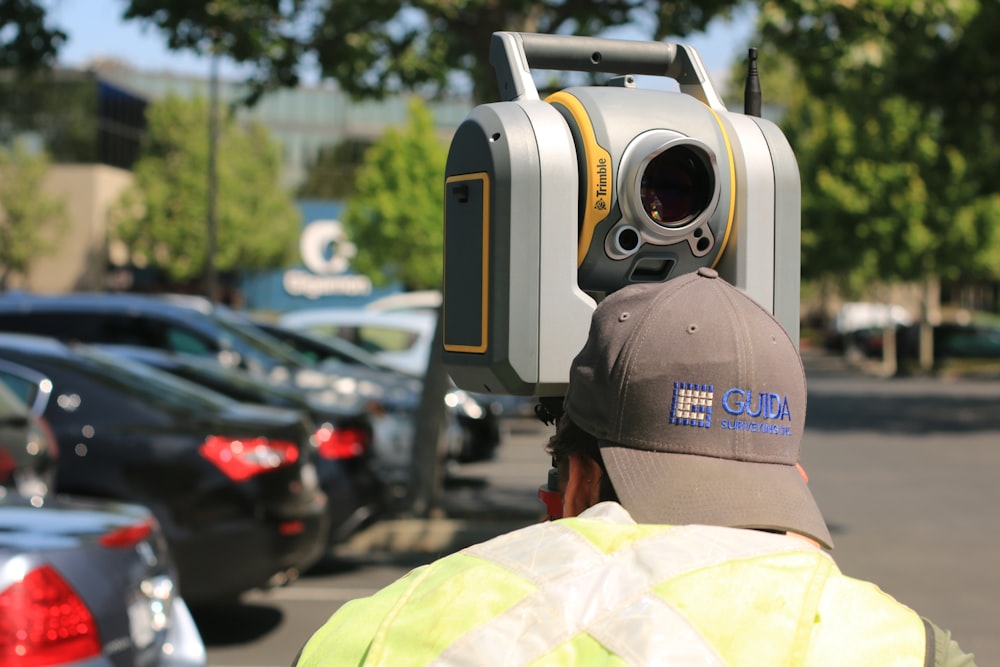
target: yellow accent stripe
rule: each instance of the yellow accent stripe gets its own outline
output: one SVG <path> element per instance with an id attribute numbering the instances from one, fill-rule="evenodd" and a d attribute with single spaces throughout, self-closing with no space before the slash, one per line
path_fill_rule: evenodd
<path id="1" fill-rule="evenodd" d="M 732 232 L 735 213 L 736 188 L 735 162 L 729 136 L 717 113 L 709 107 L 707 107 L 712 114 L 719 126 L 724 139 L 729 166 L 730 180 L 729 213 L 725 231 L 720 248 L 712 265 L 712 269 L 716 267 L 723 257 Z"/>
<path id="2" fill-rule="evenodd" d="M 480 181 L 482 185 L 483 208 L 481 217 L 482 223 L 482 243 L 481 308 L 481 339 L 479 344 L 472 345 L 449 344 L 444 341 L 444 350 L 451 352 L 474 353 L 484 353 L 488 347 L 488 334 L 489 260 L 490 204 L 490 176 L 485 171 L 448 177 L 446 181 L 446 186 L 453 183 L 471 181 Z M 447 313 L 445 308 L 441 317 L 446 317 Z M 460 253 L 466 249 L 459 249 Z"/>
<path id="3" fill-rule="evenodd" d="M 587 189 L 583 223 L 578 244 L 578 266 L 582 264 L 591 244 L 596 226 L 608 216 L 614 189 L 611 158 L 610 153 L 597 142 L 593 126 L 585 108 L 578 98 L 565 91 L 560 91 L 547 97 L 546 102 L 563 106 L 575 120 L 583 145 L 585 163 L 587 167 L 588 182 L 580 184 Z M 600 187 L 603 175 L 604 187 Z"/>

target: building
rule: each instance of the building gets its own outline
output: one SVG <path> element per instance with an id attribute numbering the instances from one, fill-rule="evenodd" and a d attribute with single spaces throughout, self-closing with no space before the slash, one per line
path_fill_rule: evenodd
<path id="1" fill-rule="evenodd" d="M 64 201 L 71 224 L 55 241 L 54 253 L 38 259 L 25 279 L 12 283 L 13 288 L 42 292 L 74 290 L 127 289 L 130 285 L 129 272 L 115 269 L 108 242 L 108 211 L 132 181 L 131 168 L 137 158 L 146 126 L 144 112 L 150 102 L 169 94 L 209 96 L 210 79 L 134 69 L 118 62 L 103 62 L 87 70 L 58 69 L 28 82 L 10 73 L 0 73 L 4 105 L 0 106 L 0 145 L 10 145 L 17 139 L 50 153 L 54 163 L 45 189 Z M 266 127 L 283 151 L 282 186 L 292 189 L 301 183 L 319 151 L 348 139 L 375 139 L 389 126 L 403 125 L 408 117 L 407 99 L 403 96 L 379 101 L 356 102 L 332 85 L 279 90 L 264 96 L 252 109 L 235 104 L 245 95 L 240 81 L 218 80 L 218 99 L 223 107 L 233 106 L 238 118 L 257 121 Z M 443 139 L 449 137 L 471 108 L 469 102 L 428 103 Z"/>
<path id="2" fill-rule="evenodd" d="M 265 127 L 283 150 L 283 185 L 292 189 L 302 183 L 309 167 L 323 148 L 334 146 L 348 139 L 375 140 L 388 127 L 405 125 L 408 116 L 407 97 L 400 96 L 378 101 L 355 101 L 331 82 L 319 86 L 277 90 L 264 96 L 252 108 L 240 105 L 247 91 L 240 81 L 219 80 L 217 90 L 220 106 L 234 109 L 237 119 L 256 121 Z M 115 62 L 95 63 L 95 68 L 103 78 L 139 92 L 151 101 L 169 95 L 210 97 L 210 79 L 163 72 L 137 70 Z M 443 140 L 449 138 L 473 106 L 468 100 L 431 101 L 427 103 Z"/>
<path id="3" fill-rule="evenodd" d="M 26 278 L 14 283 L 14 287 L 43 292 L 99 288 L 104 282 L 107 252 L 107 211 L 131 181 L 130 168 L 137 158 L 145 126 L 146 97 L 125 87 L 106 80 L 91 71 L 57 69 L 30 80 L 21 79 L 8 72 L 0 74 L 0 97 L 5 100 L 0 110 L 0 144 L 9 145 L 18 140 L 49 153 L 53 162 L 45 187 L 49 194 L 64 201 L 69 223 L 52 241 L 52 252 L 39 258 Z"/>

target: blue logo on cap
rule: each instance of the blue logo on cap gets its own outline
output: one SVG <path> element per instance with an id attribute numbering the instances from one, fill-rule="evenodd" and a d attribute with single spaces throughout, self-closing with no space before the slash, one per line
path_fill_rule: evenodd
<path id="1" fill-rule="evenodd" d="M 749 389 L 731 388 L 723 395 L 722 406 L 725 411 L 738 419 L 722 419 L 720 425 L 722 429 L 746 431 L 784 436 L 792 435 L 791 426 L 772 422 L 792 421 L 787 397 L 771 392 L 755 392 Z"/>
<path id="2" fill-rule="evenodd" d="M 673 397 L 669 423 L 677 425 L 711 428 L 712 416 L 712 407 L 714 395 L 714 385 L 709 385 L 694 383 L 674 382 Z"/>

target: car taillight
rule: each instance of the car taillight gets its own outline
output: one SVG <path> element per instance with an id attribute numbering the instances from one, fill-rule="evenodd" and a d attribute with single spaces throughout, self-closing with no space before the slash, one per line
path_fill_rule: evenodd
<path id="1" fill-rule="evenodd" d="M 120 527 L 106 533 L 97 540 L 102 546 L 110 548 L 126 548 L 131 547 L 146 539 L 151 533 L 153 529 L 153 519 L 148 519 L 139 523 L 127 526 Z"/>
<path id="2" fill-rule="evenodd" d="M 77 662 L 100 655 L 101 644 L 96 623 L 85 603 L 53 567 L 45 565 L 29 572 L 21 581 L 11 585 L 0 594 L 0 664 L 11 667 L 41 667 L 47 665 Z"/>
<path id="3" fill-rule="evenodd" d="M 14 471 L 18 468 L 16 462 L 7 450 L 7 447 L 0 447 L 0 484 L 6 484 L 12 479 Z"/>
<path id="4" fill-rule="evenodd" d="M 345 459 L 359 457 L 366 453 L 368 445 L 368 435 L 365 430 L 358 428 L 339 428 L 328 425 L 324 425 L 316 431 L 317 450 L 320 457 L 326 459 Z"/>
<path id="5" fill-rule="evenodd" d="M 200 454 L 215 465 L 233 481 L 243 481 L 259 474 L 294 464 L 299 458 L 299 447 L 294 443 L 260 437 L 246 439 L 221 436 L 209 436 L 199 449 Z"/>
<path id="6" fill-rule="evenodd" d="M 45 448 L 50 459 L 54 460 L 58 459 L 59 453 L 58 443 L 50 424 L 44 417 L 39 417 L 34 420 L 34 425 L 38 430 L 39 448 Z"/>

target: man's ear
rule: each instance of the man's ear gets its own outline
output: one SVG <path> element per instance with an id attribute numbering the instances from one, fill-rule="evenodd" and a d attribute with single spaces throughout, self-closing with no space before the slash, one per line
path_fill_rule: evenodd
<path id="1" fill-rule="evenodd" d="M 568 459 L 568 477 L 563 495 L 563 517 L 574 517 L 600 501 L 600 491 L 603 472 L 599 464 L 593 459 L 588 456 L 577 454 L 569 454 Z"/>

